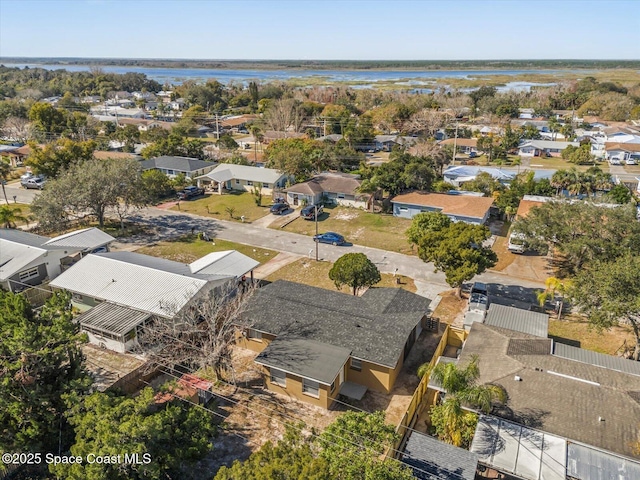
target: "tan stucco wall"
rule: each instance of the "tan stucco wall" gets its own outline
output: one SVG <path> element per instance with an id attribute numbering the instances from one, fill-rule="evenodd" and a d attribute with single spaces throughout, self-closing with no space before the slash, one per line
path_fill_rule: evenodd
<path id="1" fill-rule="evenodd" d="M 258 182 L 253 182 L 253 185 L 249 186 L 247 180 L 239 180 L 241 184 L 236 184 L 236 180 L 232 178 L 231 183 L 231 188 L 234 190 L 253 192 L 254 186 Z M 269 188 L 262 186 L 262 193 L 266 195 L 272 194 L 273 190 L 273 184 L 269 183 Z"/>
<path id="2" fill-rule="evenodd" d="M 302 393 L 302 378 L 291 374 L 287 373 L 286 388 L 276 384 L 271 383 L 270 378 L 270 369 L 262 367 L 265 381 L 265 385 L 267 389 L 276 393 L 304 402 L 309 403 L 327 409 L 330 407 L 339 390 L 338 379 L 336 379 L 334 393 L 330 394 L 330 386 L 319 384 L 319 399 L 309 395 Z"/>
<path id="3" fill-rule="evenodd" d="M 271 341 L 275 340 L 275 336 L 263 333 L 261 341 L 243 336 L 241 332 L 238 332 L 236 339 L 236 343 L 239 347 L 253 351 L 259 353 L 267 347 Z"/>
<path id="4" fill-rule="evenodd" d="M 403 364 L 400 358 L 394 369 L 364 361 L 362 361 L 362 370 L 358 371 L 350 368 L 350 360 L 347 364 L 346 371 L 346 380 L 363 385 L 372 390 L 384 393 L 390 393 L 401 369 Z"/>

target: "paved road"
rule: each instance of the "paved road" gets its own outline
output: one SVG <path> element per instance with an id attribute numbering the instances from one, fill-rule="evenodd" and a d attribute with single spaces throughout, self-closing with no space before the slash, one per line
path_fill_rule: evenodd
<path id="1" fill-rule="evenodd" d="M 21 187 L 19 182 L 14 183 L 10 183 L 5 186 L 7 197 L 10 203 L 13 203 L 14 201 L 13 197 L 15 196 L 18 203 L 30 204 L 39 192 L 39 190 L 32 189 L 28 190 Z M 4 203 L 4 198 L 0 191 L 0 203 Z"/>
<path id="2" fill-rule="evenodd" d="M 206 231 L 209 236 L 226 240 L 315 258 L 315 242 L 308 236 L 247 224 L 222 220 L 216 220 L 206 217 L 149 207 L 130 219 L 135 222 L 145 223 L 154 227 L 157 231 L 152 241 L 183 235 L 191 232 L 192 227 L 197 231 Z M 358 245 L 344 246 L 336 246 L 319 244 L 319 258 L 323 260 L 334 261 L 345 253 L 354 252 L 363 252 L 384 273 L 395 273 L 412 278 L 417 281 L 418 290 L 432 298 L 439 292 L 448 289 L 443 272 L 435 273 L 433 265 L 424 263 L 416 257 Z M 476 279 L 489 284 L 493 294 L 500 293 L 528 302 L 535 301 L 534 290 L 544 288 L 544 283 L 527 280 L 505 275 L 498 272 L 487 272 Z M 149 243 L 149 236 L 128 240 L 124 244 L 139 241 Z"/>

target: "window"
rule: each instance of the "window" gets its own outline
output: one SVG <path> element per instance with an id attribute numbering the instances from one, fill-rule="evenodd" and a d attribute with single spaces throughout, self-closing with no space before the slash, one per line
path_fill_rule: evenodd
<path id="1" fill-rule="evenodd" d="M 332 394 L 335 390 L 335 383 L 336 383 L 334 379 L 334 383 L 333 381 L 330 387 L 330 391 Z"/>
<path id="2" fill-rule="evenodd" d="M 319 398 L 319 383 L 314 381 L 303 378 L 302 390 L 304 394 L 317 398 Z"/>
<path id="3" fill-rule="evenodd" d="M 238 179 L 236 179 L 235 182 L 236 185 L 240 185 L 240 180 Z"/>
<path id="4" fill-rule="evenodd" d="M 358 359 L 352 358 L 350 368 L 357 371 L 361 371 L 362 369 L 362 364 L 360 359 Z"/>
<path id="5" fill-rule="evenodd" d="M 249 339 L 261 342 L 262 340 L 262 333 L 258 331 L 253 329 L 249 329 L 247 335 Z"/>
<path id="6" fill-rule="evenodd" d="M 408 212 L 409 210 L 409 208 L 407 207 L 401 207 L 400 206 L 399 211 L 404 212 Z"/>
<path id="7" fill-rule="evenodd" d="M 247 186 L 253 186 L 253 182 L 251 181 L 247 181 Z"/>
<path id="8" fill-rule="evenodd" d="M 175 173 L 175 171 L 170 169 L 168 169 L 167 172 L 168 175 L 174 175 Z"/>
<path id="9" fill-rule="evenodd" d="M 345 194 L 343 193 L 338 193 L 337 196 L 338 199 L 343 199 L 345 198 Z"/>
<path id="10" fill-rule="evenodd" d="M 271 380 L 270 378 L 271 383 L 284 387 L 286 387 L 286 373 L 283 371 L 272 368 L 270 368 L 270 370 Z"/>
<path id="11" fill-rule="evenodd" d="M 19 277 L 20 281 L 24 282 L 26 280 L 34 278 L 38 276 L 38 267 L 35 267 L 30 269 L 19 273 Z"/>
<path id="12" fill-rule="evenodd" d="M 263 186 L 263 188 L 268 188 L 266 189 L 270 188 L 269 185 L 269 183 L 264 183 Z"/>

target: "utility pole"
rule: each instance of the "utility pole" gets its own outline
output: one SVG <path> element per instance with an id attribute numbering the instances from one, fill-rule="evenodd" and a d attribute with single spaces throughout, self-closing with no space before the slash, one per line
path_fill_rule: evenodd
<path id="1" fill-rule="evenodd" d="M 454 167 L 455 163 L 456 154 L 457 144 L 458 124 L 457 118 L 456 120 L 455 133 L 454 137 L 453 152 L 452 164 Z"/>
<path id="2" fill-rule="evenodd" d="M 326 118 L 324 118 L 323 133 L 323 134 L 326 138 L 327 132 L 327 122 Z"/>
<path id="3" fill-rule="evenodd" d="M 218 118 L 218 114 L 216 111 L 215 115 L 216 125 L 216 135 L 218 141 L 220 138 L 219 127 Z"/>
<path id="4" fill-rule="evenodd" d="M 314 214 L 316 236 L 317 238 L 318 232 L 318 208 L 317 203 L 315 206 L 314 204 L 315 212 L 315 216 Z M 316 251 L 315 255 L 316 257 L 316 261 L 319 261 L 319 255 L 318 251 L 319 247 L 319 242 L 316 238 L 316 242 L 315 248 L 316 246 Z"/>

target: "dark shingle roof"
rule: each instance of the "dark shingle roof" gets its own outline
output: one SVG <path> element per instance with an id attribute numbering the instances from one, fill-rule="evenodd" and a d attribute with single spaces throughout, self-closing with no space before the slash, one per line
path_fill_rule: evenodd
<path id="1" fill-rule="evenodd" d="M 630 419 L 640 419 L 640 405 L 632 397 L 632 392 L 640 391 L 640 377 L 617 371 L 557 356 L 550 353 L 541 355 L 541 339 L 532 335 L 501 329 L 484 324 L 474 323 L 461 353 L 459 364 L 467 364 L 473 354 L 478 354 L 480 361 L 480 382 L 498 384 L 506 389 L 509 399 L 506 407 L 495 412 L 501 417 L 560 436 L 624 455 L 634 456 L 631 445 L 637 440 L 639 431 L 638 422 Z M 532 342 L 531 354 L 523 353 L 528 350 L 521 344 L 528 340 Z M 514 338 L 522 340 L 517 349 L 509 348 Z M 515 381 L 514 376 L 520 377 L 520 381 Z"/>
<path id="2" fill-rule="evenodd" d="M 256 363 L 288 372 L 306 378 L 315 380 L 329 386 L 334 380 L 350 356 L 350 350 L 309 340 L 298 338 L 289 338 L 285 336 L 276 338 L 255 359 Z"/>
<path id="3" fill-rule="evenodd" d="M 412 432 L 404 451 L 401 461 L 413 468 L 413 477 L 423 480 L 474 480 L 478 461 L 477 455 L 461 448 L 446 444 L 426 435 L 416 432 Z"/>
<path id="4" fill-rule="evenodd" d="M 361 186 L 361 181 L 358 176 L 344 173 L 330 173 L 326 172 L 318 175 L 308 181 L 291 186 L 286 191 L 305 194 L 330 193 L 340 193 L 354 195 L 358 195 L 357 190 Z"/>
<path id="5" fill-rule="evenodd" d="M 344 348 L 351 351 L 354 357 L 392 368 L 396 365 L 411 331 L 428 311 L 430 300 L 400 289 L 370 289 L 361 297 L 354 296 L 281 280 L 260 289 L 250 300 L 245 311 L 246 320 L 257 330 L 278 336 L 285 335 L 298 337 Z"/>
<path id="6" fill-rule="evenodd" d="M 192 172 L 206 168 L 215 166 L 216 164 L 212 162 L 209 162 L 194 158 L 187 157 L 167 156 L 161 156 L 140 162 L 143 170 L 158 168 L 168 169 L 183 172 Z"/>
<path id="7" fill-rule="evenodd" d="M 541 337 L 546 338 L 548 335 L 548 323 L 549 315 L 522 309 L 505 306 L 493 303 L 489 309 L 485 321 L 487 325 L 503 328 Z"/>

